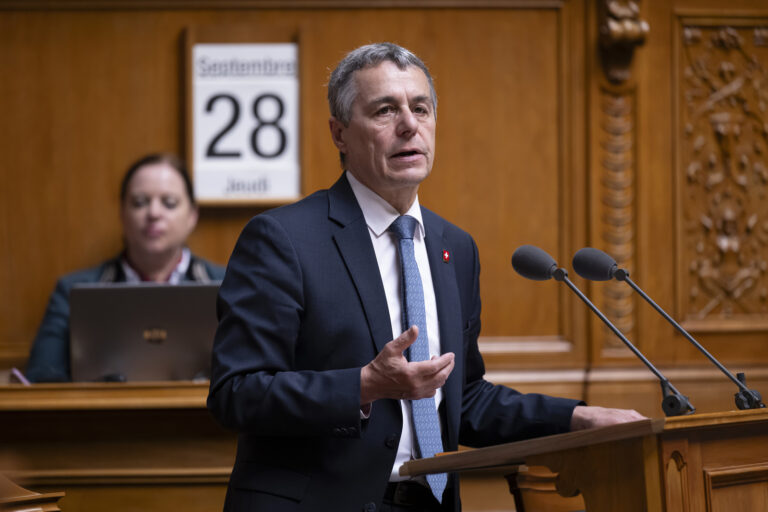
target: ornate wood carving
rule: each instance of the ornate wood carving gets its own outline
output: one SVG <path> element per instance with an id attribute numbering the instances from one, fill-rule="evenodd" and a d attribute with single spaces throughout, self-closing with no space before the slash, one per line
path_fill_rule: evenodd
<path id="1" fill-rule="evenodd" d="M 768 328 L 768 202 L 768 111 L 768 21 L 752 20 L 753 26 L 736 25 L 737 20 L 720 19 L 707 23 L 683 22 L 679 47 L 680 77 L 678 84 L 680 134 L 677 202 L 680 222 L 678 237 L 680 244 L 678 255 L 681 281 L 678 300 L 688 327 L 693 329 L 748 330 Z"/>
<path id="2" fill-rule="evenodd" d="M 649 29 L 648 24 L 639 17 L 639 9 L 638 2 L 630 0 L 599 0 L 599 25 L 601 56 L 605 74 L 612 83 L 620 83 L 628 80 L 630 73 L 630 67 L 635 47 L 643 44 Z"/>
<path id="3" fill-rule="evenodd" d="M 634 179 L 635 160 L 634 155 L 635 124 L 634 117 L 634 90 L 617 91 L 604 88 L 601 92 L 601 142 L 600 146 L 602 222 L 602 248 L 615 258 L 620 267 L 632 271 L 633 265 L 635 232 L 634 227 L 635 218 Z M 619 281 L 609 281 L 600 287 L 605 314 L 629 338 L 633 338 L 635 304 L 631 289 Z M 606 326 L 602 325 L 603 349 L 623 349 L 624 345 Z"/>
<path id="4" fill-rule="evenodd" d="M 635 230 L 635 144 L 636 134 L 634 85 L 629 81 L 632 60 L 635 48 L 643 44 L 649 29 L 648 24 L 640 18 L 638 2 L 629 0 L 599 0 L 598 5 L 598 26 L 601 63 L 605 78 L 598 91 L 599 118 L 595 159 L 600 194 L 599 219 L 600 247 L 613 256 L 621 267 L 633 270 Z M 601 286 L 599 302 L 610 320 L 629 338 L 633 337 L 635 322 L 635 300 L 630 289 L 619 282 L 608 282 Z M 600 325 L 602 335 L 599 341 L 605 355 L 629 355 L 622 343 L 607 327 Z"/>

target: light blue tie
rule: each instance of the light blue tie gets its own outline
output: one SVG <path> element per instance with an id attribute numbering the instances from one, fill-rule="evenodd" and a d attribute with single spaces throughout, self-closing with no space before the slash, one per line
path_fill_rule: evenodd
<path id="1" fill-rule="evenodd" d="M 412 325 L 416 325 L 419 331 L 417 340 L 409 347 L 409 360 L 416 362 L 430 359 L 426 322 L 426 316 L 422 283 L 415 257 L 413 237 L 418 222 L 413 216 L 399 216 L 390 226 L 388 230 L 394 233 L 399 240 L 399 250 L 402 273 L 403 295 L 403 330 L 407 329 Z M 443 451 L 439 420 L 434 398 L 430 397 L 411 401 L 413 423 L 420 453 L 422 458 L 430 457 Z M 447 473 L 427 475 L 426 479 L 434 495 L 441 504 L 442 496 L 447 483 Z"/>

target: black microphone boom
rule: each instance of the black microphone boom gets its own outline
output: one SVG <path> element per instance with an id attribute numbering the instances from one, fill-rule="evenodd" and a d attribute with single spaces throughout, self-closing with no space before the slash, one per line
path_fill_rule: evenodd
<path id="1" fill-rule="evenodd" d="M 573 257 L 573 268 L 582 277 L 589 280 L 606 281 L 613 278 L 625 282 L 646 301 L 671 324 L 690 342 L 700 351 L 719 369 L 738 386 L 740 391 L 734 395 L 737 409 L 750 409 L 765 408 L 758 391 L 749 389 L 746 385 L 746 376 L 740 372 L 736 378 L 681 326 L 659 306 L 638 286 L 629 277 L 629 272 L 623 269 L 619 269 L 615 260 L 609 255 L 604 252 L 594 248 L 587 247 L 579 250 Z"/>
<path id="2" fill-rule="evenodd" d="M 548 253 L 537 247 L 529 245 L 523 245 L 516 250 L 512 257 L 512 264 L 515 271 L 525 278 L 542 281 L 552 278 L 565 283 L 621 340 L 648 368 L 660 381 L 663 395 L 662 408 L 666 416 L 675 416 L 694 413 L 695 409 L 686 396 L 682 395 L 669 381 L 623 334 L 568 278 L 568 272 L 563 268 L 558 268 L 556 262 Z"/>

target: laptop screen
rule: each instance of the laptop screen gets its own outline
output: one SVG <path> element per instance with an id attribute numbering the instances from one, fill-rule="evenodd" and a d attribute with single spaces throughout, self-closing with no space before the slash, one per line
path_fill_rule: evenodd
<path id="1" fill-rule="evenodd" d="M 220 283 L 187 283 L 175 285 L 155 284 L 98 283 L 78 285 L 72 288 L 70 298 L 70 345 L 72 381 L 140 381 L 195 380 L 209 378 L 212 344 L 217 325 L 216 310 L 216 297 Z"/>

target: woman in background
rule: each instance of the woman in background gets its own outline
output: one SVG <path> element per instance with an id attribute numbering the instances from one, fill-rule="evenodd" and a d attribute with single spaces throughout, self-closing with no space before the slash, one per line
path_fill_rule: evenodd
<path id="1" fill-rule="evenodd" d="M 66 275 L 58 281 L 31 349 L 25 377 L 32 382 L 63 382 L 71 380 L 69 353 L 69 293 L 74 284 L 101 282 L 156 282 L 174 284 L 185 281 L 209 282 L 223 279 L 224 268 L 197 257 L 185 246 L 186 240 L 196 226 L 198 215 L 191 182 L 185 168 L 178 158 L 168 154 L 153 154 L 142 158 L 130 167 L 123 178 L 120 191 L 120 211 L 125 247 L 122 253 L 96 267 Z"/>

